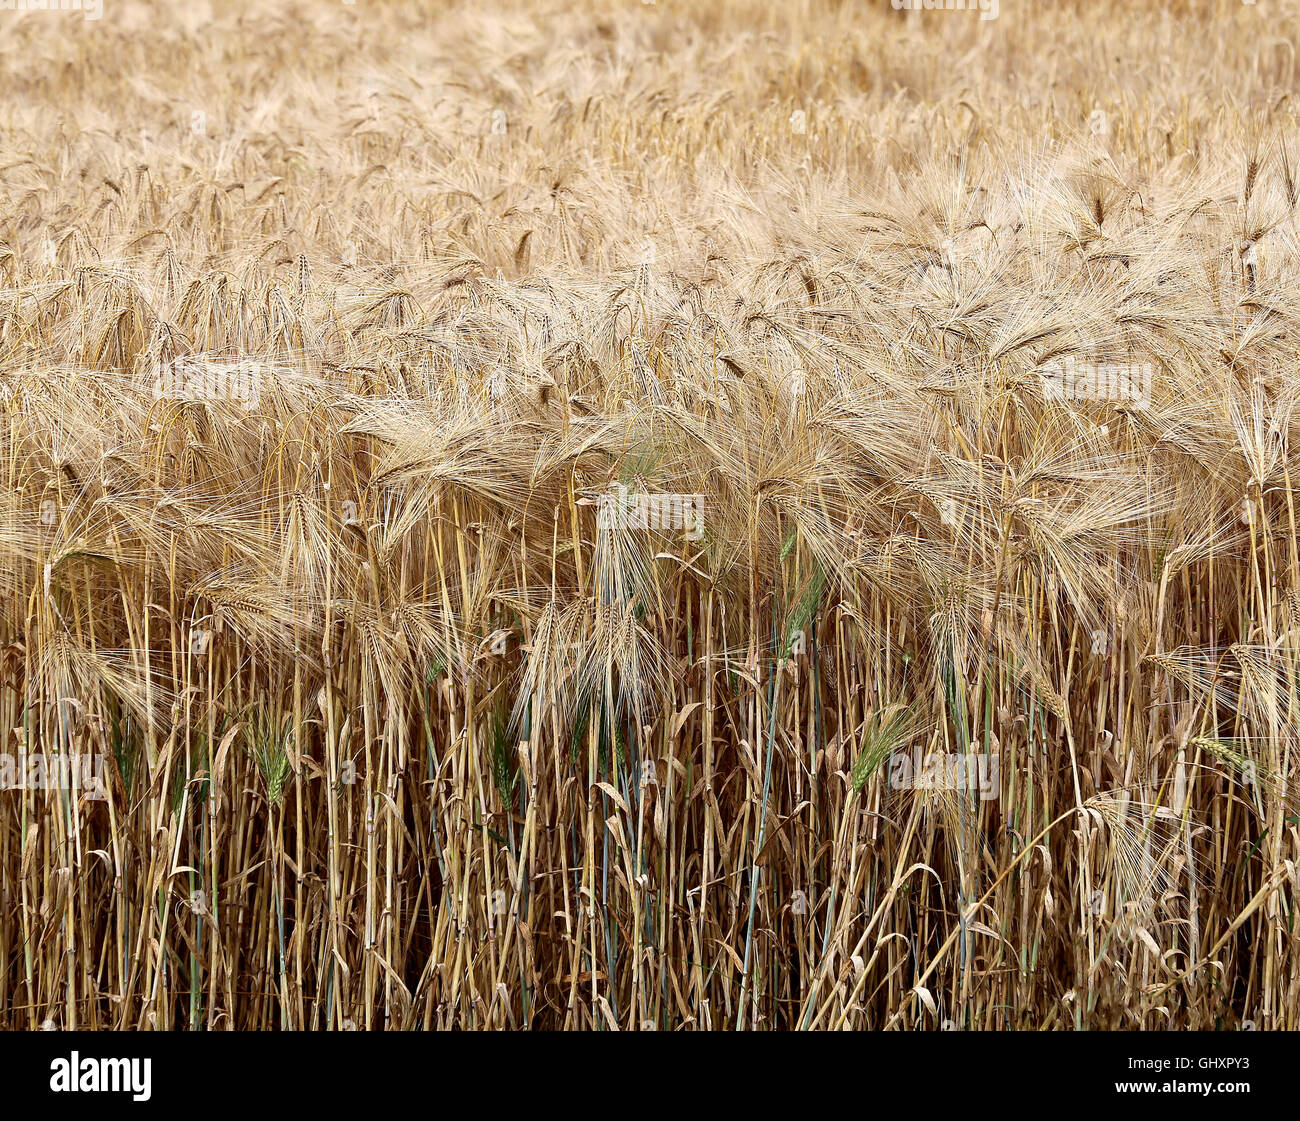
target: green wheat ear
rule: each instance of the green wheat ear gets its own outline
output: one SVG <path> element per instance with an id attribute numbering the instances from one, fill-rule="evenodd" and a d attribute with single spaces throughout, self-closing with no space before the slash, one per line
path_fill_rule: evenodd
<path id="1" fill-rule="evenodd" d="M 863 732 L 862 744 L 852 770 L 851 777 L 852 789 L 855 794 L 859 793 L 885 760 L 891 756 L 896 749 L 905 745 L 911 737 L 915 728 L 914 713 L 911 706 L 893 705 L 877 711 L 867 722 Z"/>
<path id="2" fill-rule="evenodd" d="M 571 764 L 575 768 L 579 765 L 581 745 L 586 735 L 590 721 L 591 711 L 589 702 L 580 708 L 571 731 L 569 741 L 569 753 Z"/>
<path id="3" fill-rule="evenodd" d="M 426 684 L 434 684 L 441 675 L 446 671 L 448 664 L 448 660 L 446 654 L 440 654 L 429 667 L 426 673 Z"/>
<path id="4" fill-rule="evenodd" d="M 790 612 L 786 623 L 782 648 L 782 656 L 785 660 L 790 657 L 796 634 L 807 629 L 819 606 L 825 586 L 825 573 L 818 564 Z"/>
<path id="5" fill-rule="evenodd" d="M 787 535 L 783 543 L 780 555 L 780 561 L 784 562 L 793 548 L 797 537 L 797 531 L 792 529 Z"/>
<path id="6" fill-rule="evenodd" d="M 249 723 L 243 733 L 244 747 L 255 763 L 263 782 L 268 800 L 272 806 L 278 806 L 282 798 L 285 784 L 289 771 L 288 746 L 292 737 L 288 717 L 278 730 L 274 719 L 268 711 L 263 708 Z"/>
<path id="7" fill-rule="evenodd" d="M 499 713 L 494 717 L 492 744 L 492 770 L 494 782 L 503 803 L 510 806 L 513 802 L 513 794 L 517 779 L 517 761 L 508 732 L 508 721 L 504 713 Z"/>

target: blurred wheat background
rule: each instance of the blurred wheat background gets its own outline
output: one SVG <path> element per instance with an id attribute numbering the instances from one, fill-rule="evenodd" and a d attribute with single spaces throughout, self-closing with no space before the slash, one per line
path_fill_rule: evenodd
<path id="1" fill-rule="evenodd" d="M 13 1028 L 300 1029 L 1299 1028 L 1300 556 L 1289 445 L 1300 433 L 1295 3 L 1001 3 L 1000 13 L 894 11 L 888 2 L 557 3 L 104 3 L 103 14 L 0 12 L 0 747 L 11 760 L 99 758 L 104 785 L 0 789 L 0 1025 Z M 1045 364 L 1149 364 L 1150 400 L 1072 400 L 1045 392 Z M 979 756 L 993 790 L 899 788 L 899 762 L 937 754 Z M 606 516 L 609 493 L 699 496 L 699 533 Z M 175 359 L 208 373 L 177 394 L 158 388 Z"/>

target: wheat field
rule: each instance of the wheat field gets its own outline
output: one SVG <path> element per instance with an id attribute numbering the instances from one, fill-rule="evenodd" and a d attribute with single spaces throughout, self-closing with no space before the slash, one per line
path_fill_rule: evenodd
<path id="1" fill-rule="evenodd" d="M 997 3 L 976 11 L 896 10 L 888 0 L 433 4 L 86 1 L 83 11 L 0 11 L 0 1026 L 19 1029 L 1300 1029 L 1300 547 L 1289 444 L 1300 435 L 1295 3 Z"/>

